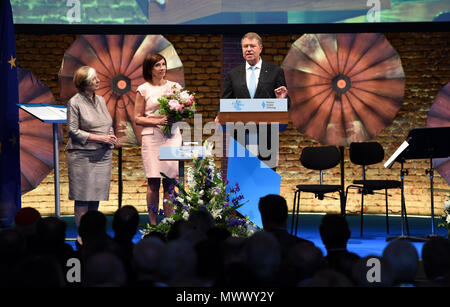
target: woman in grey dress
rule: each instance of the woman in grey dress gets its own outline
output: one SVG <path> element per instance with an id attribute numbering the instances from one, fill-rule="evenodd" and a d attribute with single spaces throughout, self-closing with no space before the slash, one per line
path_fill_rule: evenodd
<path id="1" fill-rule="evenodd" d="M 68 153 L 69 199 L 74 201 L 74 212 L 76 225 L 79 226 L 81 216 L 89 210 L 98 210 L 99 201 L 108 200 L 110 187 L 112 152 L 112 148 L 118 143 L 112 127 L 112 120 L 103 97 L 95 94 L 100 82 L 94 69 L 88 66 L 82 66 L 75 72 L 73 81 L 79 92 L 70 99 L 67 105 L 67 123 L 69 139 L 66 149 Z"/>

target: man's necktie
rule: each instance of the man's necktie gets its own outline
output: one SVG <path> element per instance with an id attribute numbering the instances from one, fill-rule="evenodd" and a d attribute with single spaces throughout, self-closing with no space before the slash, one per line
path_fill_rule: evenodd
<path id="1" fill-rule="evenodd" d="M 254 66 L 250 66 L 251 72 L 249 83 L 248 87 L 251 99 L 252 97 L 253 99 L 256 91 L 256 80 L 255 71 L 256 67 Z"/>

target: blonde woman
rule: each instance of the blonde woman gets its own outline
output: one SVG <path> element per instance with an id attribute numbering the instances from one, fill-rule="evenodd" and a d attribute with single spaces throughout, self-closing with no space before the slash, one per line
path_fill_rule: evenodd
<path id="1" fill-rule="evenodd" d="M 114 133 L 112 120 L 103 97 L 95 94 L 100 82 L 94 68 L 87 66 L 82 66 L 75 72 L 73 81 L 78 91 L 69 101 L 67 105 L 67 123 L 69 139 L 66 149 L 68 153 L 69 199 L 74 201 L 74 213 L 76 225 L 78 227 L 82 216 L 89 210 L 98 210 L 99 202 L 109 199 L 112 153 L 112 149 L 117 143 L 117 139 Z"/>

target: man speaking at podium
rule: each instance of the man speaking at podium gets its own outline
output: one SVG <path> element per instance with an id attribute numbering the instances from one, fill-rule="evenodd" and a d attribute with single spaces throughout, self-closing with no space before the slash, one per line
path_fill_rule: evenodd
<path id="1" fill-rule="evenodd" d="M 287 98 L 288 90 L 287 92 L 286 83 L 283 70 L 279 67 L 271 63 L 262 60 L 261 55 L 263 48 L 261 37 L 256 33 L 251 32 L 244 35 L 241 41 L 242 52 L 246 63 L 238 66 L 227 73 L 224 82 L 222 98 L 226 99 L 241 98 Z"/>
<path id="2" fill-rule="evenodd" d="M 286 83 L 284 73 L 282 69 L 276 65 L 262 60 L 261 53 L 263 49 L 262 40 L 258 34 L 253 32 L 249 32 L 242 37 L 241 41 L 242 53 L 246 63 L 236 67 L 227 73 L 224 81 L 223 90 L 221 98 L 226 99 L 245 98 L 288 98 L 288 91 L 286 87 Z M 271 134 L 270 123 L 268 123 L 267 136 L 267 146 L 271 149 Z M 258 155 L 260 160 L 268 160 L 272 157 L 263 157 Z M 275 170 L 276 165 L 269 166 Z"/>

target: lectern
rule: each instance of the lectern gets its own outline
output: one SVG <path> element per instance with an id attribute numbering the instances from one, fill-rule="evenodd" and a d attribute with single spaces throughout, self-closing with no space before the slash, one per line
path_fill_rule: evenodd
<path id="1" fill-rule="evenodd" d="M 270 98 L 266 99 L 220 99 L 220 111 L 218 115 L 218 119 L 221 124 L 224 125 L 226 133 L 225 132 L 224 136 L 231 131 L 226 131 L 226 129 L 239 123 L 247 124 L 254 123 L 257 129 L 260 124 L 265 124 L 269 125 L 273 123 L 284 124 L 289 124 L 288 107 L 288 102 L 286 98 L 282 99 Z M 248 135 L 252 133 L 250 132 L 245 134 L 246 142 L 248 145 L 257 146 L 256 135 Z M 224 148 L 224 156 L 227 156 L 228 151 L 225 145 Z M 259 154 L 249 149 L 249 151 L 256 155 Z M 231 143 L 224 139 L 224 144 Z M 265 130 L 269 133 L 272 130 Z M 252 127 L 246 126 L 247 129 Z"/>
<path id="2" fill-rule="evenodd" d="M 287 99 L 220 99 L 220 111 L 218 115 L 219 122 L 224 125 L 229 122 L 244 122 L 242 123 L 254 122 L 255 124 L 277 122 L 281 124 L 289 124 L 289 119 L 287 105 Z"/>
<path id="3" fill-rule="evenodd" d="M 66 106 L 62 105 L 38 104 L 18 104 L 19 108 L 23 109 L 23 110 L 32 115 L 43 122 L 48 123 L 52 123 L 53 127 L 54 160 L 54 177 L 55 205 L 55 215 L 59 217 L 60 215 L 60 194 L 59 171 L 59 157 L 58 134 L 58 124 L 65 123 L 67 122 L 67 110 Z"/>
<path id="4" fill-rule="evenodd" d="M 227 133 L 224 133 L 224 153 L 222 163 L 222 168 L 223 176 L 233 183 L 238 182 L 242 193 L 248 202 L 238 210 L 240 214 L 248 216 L 250 220 L 258 226 L 262 227 L 258 206 L 259 198 L 267 194 L 279 194 L 281 179 L 280 175 L 273 171 L 272 166 L 266 164 L 265 161 L 258 160 L 258 153 L 253 152 L 251 149 L 247 150 L 245 144 L 241 144 L 235 140 L 233 136 L 226 138 Z M 229 127 L 240 122 L 244 124 L 254 123 L 257 125 L 265 123 L 270 127 L 274 122 L 277 129 L 271 132 L 276 134 L 278 130 L 278 124 L 288 124 L 289 122 L 287 99 L 220 99 L 220 112 L 218 115 L 218 120 L 224 127 L 224 132 Z M 256 146 L 256 141 L 249 136 L 248 144 Z M 271 147 L 280 147 L 275 144 L 271 144 Z M 226 144 L 231 144 L 229 149 Z M 232 132 L 227 131 L 229 135 Z M 239 153 L 243 153 L 242 157 Z"/>

